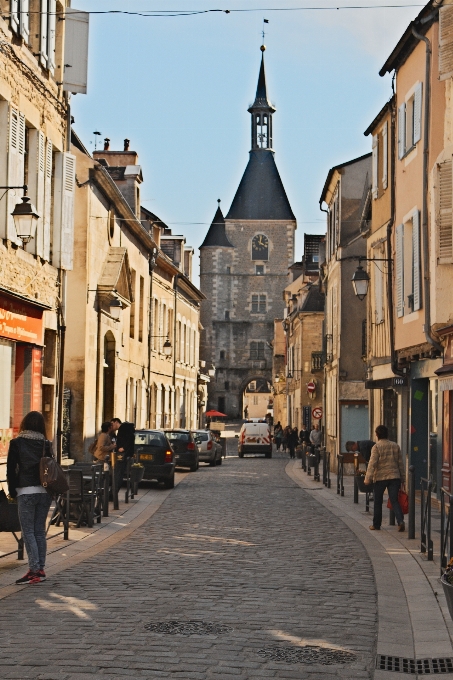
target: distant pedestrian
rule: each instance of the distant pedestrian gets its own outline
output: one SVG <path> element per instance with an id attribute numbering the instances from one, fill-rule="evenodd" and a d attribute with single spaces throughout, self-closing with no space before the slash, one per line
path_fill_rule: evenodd
<path id="1" fill-rule="evenodd" d="M 288 438 L 288 445 L 290 457 L 291 459 L 295 458 L 295 450 L 297 446 L 299 438 L 298 434 L 298 430 L 295 426 L 290 432 Z"/>
<path id="2" fill-rule="evenodd" d="M 321 446 L 322 438 L 322 434 L 319 428 L 319 424 L 315 423 L 310 433 L 310 443 L 316 448 Z"/>
<path id="3" fill-rule="evenodd" d="M 93 456 L 96 462 L 103 462 L 107 456 L 115 449 L 115 445 L 110 434 L 113 433 L 113 424 L 111 421 L 107 421 L 101 424 L 101 432 L 99 436 L 96 441 L 96 445 L 93 452 Z"/>
<path id="4" fill-rule="evenodd" d="M 280 450 L 281 442 L 282 444 L 283 433 L 283 429 L 280 423 L 280 421 L 278 421 L 276 425 L 274 427 L 274 439 L 276 444 L 277 450 L 278 451 Z"/>
<path id="5" fill-rule="evenodd" d="M 310 444 L 310 434 L 305 424 L 302 424 L 301 429 L 299 435 L 300 442 L 303 444 Z"/>
<path id="6" fill-rule="evenodd" d="M 17 501 L 19 518 L 24 542 L 28 559 L 29 570 L 24 576 L 16 581 L 17 585 L 28 584 L 36 584 L 46 580 L 45 567 L 47 546 L 46 541 L 46 520 L 52 499 L 40 482 L 40 460 L 43 456 L 48 457 L 52 456 L 52 449 L 51 442 L 47 440 L 44 418 L 39 411 L 31 411 L 22 420 L 18 437 L 10 441 L 7 462 L 7 477 L 9 496 Z"/>
<path id="7" fill-rule="evenodd" d="M 388 428 L 380 424 L 376 429 L 377 442 L 373 447 L 365 478 L 365 485 L 373 484 L 374 496 L 374 510 L 373 523 L 369 528 L 373 530 L 380 530 L 382 521 L 382 505 L 384 492 L 387 489 L 400 532 L 405 532 L 404 516 L 398 501 L 398 492 L 404 480 L 404 467 L 400 448 L 397 443 L 388 440 Z"/>
<path id="8" fill-rule="evenodd" d="M 123 422 L 120 426 L 117 433 L 116 446 L 118 457 L 115 468 L 115 481 L 116 487 L 118 490 L 121 486 L 125 472 L 126 472 L 127 460 L 134 455 L 135 439 L 135 425 L 130 422 Z M 121 461 L 119 458 L 121 455 Z"/>
<path id="9" fill-rule="evenodd" d="M 371 451 L 376 442 L 369 440 L 361 440 L 356 442 L 352 441 L 347 441 L 345 446 L 347 452 L 359 452 L 368 464 L 371 456 Z"/>
<path id="10" fill-rule="evenodd" d="M 289 426 L 286 426 L 283 431 L 282 442 L 282 451 L 285 452 L 288 446 L 288 442 L 290 431 L 291 431 Z"/>

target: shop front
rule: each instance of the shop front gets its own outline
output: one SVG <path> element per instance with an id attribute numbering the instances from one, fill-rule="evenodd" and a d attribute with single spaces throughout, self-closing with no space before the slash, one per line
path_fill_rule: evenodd
<path id="1" fill-rule="evenodd" d="M 453 326 L 447 326 L 436 331 L 443 343 L 445 348 L 444 352 L 443 365 L 435 372 L 438 377 L 438 389 L 441 396 L 442 420 L 442 439 L 441 462 L 441 485 L 450 492 L 452 488 L 452 471 L 453 449 L 452 433 L 453 429 Z"/>
<path id="2" fill-rule="evenodd" d="M 42 410 L 42 363 L 43 341 L 43 308 L 18 297 L 0 291 L 0 374 L 2 378 L 3 388 L 0 392 L 0 461 L 6 457 L 10 439 L 18 433 L 21 421 L 25 414 L 31 410 Z"/>

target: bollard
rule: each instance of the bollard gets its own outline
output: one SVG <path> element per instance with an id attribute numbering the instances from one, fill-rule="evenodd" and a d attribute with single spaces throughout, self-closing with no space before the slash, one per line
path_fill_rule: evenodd
<path id="1" fill-rule="evenodd" d="M 69 528 L 70 506 L 70 491 L 69 488 L 66 494 L 66 504 L 65 513 L 63 519 L 63 539 L 65 540 L 69 540 Z"/>
<path id="2" fill-rule="evenodd" d="M 109 517 L 109 500 L 110 478 L 110 472 L 109 467 L 107 462 L 106 468 L 104 471 L 104 476 L 103 499 L 103 517 Z"/>
<path id="3" fill-rule="evenodd" d="M 113 506 L 114 510 L 118 510 L 119 508 L 117 481 L 115 471 L 116 473 L 115 467 L 116 469 L 117 456 L 116 452 L 112 452 L 112 490 Z"/>
<path id="4" fill-rule="evenodd" d="M 306 472 L 307 470 L 307 448 L 306 443 L 303 443 L 301 460 L 302 462 L 302 470 Z"/>
<path id="5" fill-rule="evenodd" d="M 314 470 L 314 481 L 320 481 L 319 467 L 320 459 L 320 454 L 319 449 L 314 448 L 314 452 L 316 457 L 316 460 Z"/>
<path id="6" fill-rule="evenodd" d="M 358 453 L 354 453 L 354 479 L 353 498 L 353 502 L 356 504 L 360 503 L 359 502 L 359 492 L 357 478 L 356 474 L 359 468 L 358 459 Z"/>
<path id="7" fill-rule="evenodd" d="M 408 485 L 409 506 L 408 523 L 408 539 L 415 539 L 415 468 L 412 464 L 409 468 Z"/>

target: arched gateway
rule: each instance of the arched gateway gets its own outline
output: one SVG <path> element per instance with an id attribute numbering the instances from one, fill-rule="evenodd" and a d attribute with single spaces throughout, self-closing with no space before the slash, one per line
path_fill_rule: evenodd
<path id="1" fill-rule="evenodd" d="M 206 298 L 201 304 L 201 359 L 216 366 L 216 374 L 208 386 L 208 409 L 215 409 L 234 417 L 243 416 L 243 393 L 246 385 L 255 378 L 272 382 L 272 342 L 274 334 L 274 318 L 283 318 L 283 305 L 282 293 L 288 282 L 288 267 L 294 262 L 294 237 L 296 221 L 284 189 L 274 158 L 272 131 L 272 119 L 275 109 L 268 99 L 264 64 L 264 45 L 255 100 L 248 110 L 252 118 L 251 148 L 249 161 L 231 206 L 225 218 L 219 206 L 200 250 L 200 287 Z"/>

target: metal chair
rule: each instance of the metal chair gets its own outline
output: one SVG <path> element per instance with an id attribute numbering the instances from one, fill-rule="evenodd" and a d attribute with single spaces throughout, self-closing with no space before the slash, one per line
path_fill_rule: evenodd
<path id="1" fill-rule="evenodd" d="M 80 527 L 84 519 L 88 527 L 92 528 L 94 521 L 94 495 L 92 491 L 87 489 L 85 485 L 84 474 L 83 470 L 78 467 L 68 470 L 69 494 L 69 500 L 70 506 L 75 507 L 78 514 L 76 527 Z"/>

